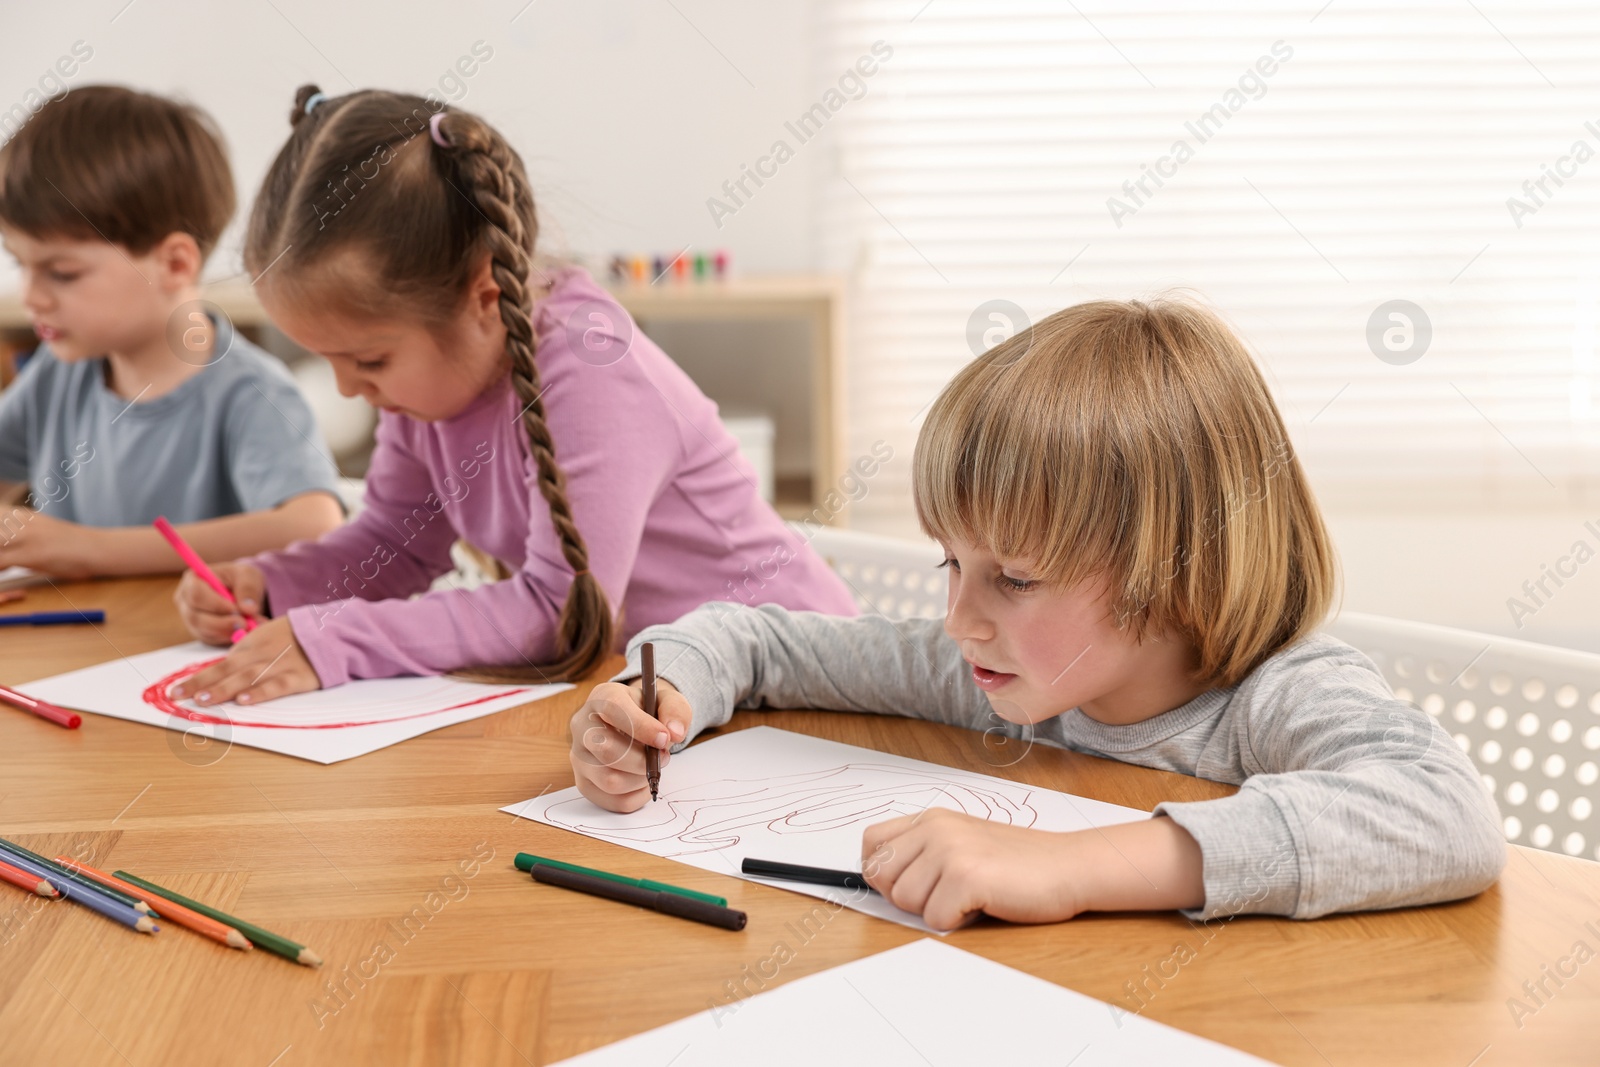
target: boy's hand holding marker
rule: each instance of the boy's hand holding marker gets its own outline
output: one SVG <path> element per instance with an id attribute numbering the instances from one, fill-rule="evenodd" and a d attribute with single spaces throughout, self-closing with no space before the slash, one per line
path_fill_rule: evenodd
<path id="1" fill-rule="evenodd" d="M 571 757 L 577 787 L 584 796 L 606 810 L 624 813 L 637 811 L 651 800 L 647 775 L 646 749 L 659 751 L 659 766 L 664 769 L 669 764 L 671 747 L 686 738 L 694 716 L 686 698 L 667 681 L 656 678 L 656 719 L 647 714 L 643 705 L 640 680 L 629 685 L 613 682 L 598 684 L 570 721 Z"/>

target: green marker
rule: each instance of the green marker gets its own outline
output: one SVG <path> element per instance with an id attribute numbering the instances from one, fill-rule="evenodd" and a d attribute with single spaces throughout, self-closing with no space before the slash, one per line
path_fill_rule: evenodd
<path id="1" fill-rule="evenodd" d="M 525 853 L 517 853 L 514 859 L 516 869 L 529 873 L 535 865 L 543 865 L 600 878 L 614 882 L 660 892 L 668 892 L 727 908 L 726 898 L 647 879 L 637 879 Z"/>

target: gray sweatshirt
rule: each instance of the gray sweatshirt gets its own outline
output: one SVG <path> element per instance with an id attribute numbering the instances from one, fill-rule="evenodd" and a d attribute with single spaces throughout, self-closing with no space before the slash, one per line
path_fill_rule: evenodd
<path id="1" fill-rule="evenodd" d="M 1203 778 L 1241 786 L 1235 796 L 1205 801 L 1159 803 L 1153 814 L 1169 816 L 1195 838 L 1203 851 L 1205 904 L 1184 914 L 1197 920 L 1260 912 L 1308 919 L 1335 912 L 1426 904 L 1470 896 L 1492 885 L 1507 860 L 1499 814 L 1469 760 L 1429 716 L 1395 697 L 1370 659 L 1331 636 L 1316 634 L 1276 653 L 1234 687 L 1217 689 L 1135 725 L 1100 724 L 1076 709 L 1032 726 L 1005 723 L 994 714 L 954 642 L 936 619 L 843 618 L 765 605 L 754 609 L 715 601 L 670 624 L 648 627 L 630 642 L 624 680 L 640 675 L 638 645 L 653 641 L 658 675 L 683 692 L 695 714 L 689 737 L 727 722 L 735 708 L 807 708 L 893 714 L 951 724 Z"/>

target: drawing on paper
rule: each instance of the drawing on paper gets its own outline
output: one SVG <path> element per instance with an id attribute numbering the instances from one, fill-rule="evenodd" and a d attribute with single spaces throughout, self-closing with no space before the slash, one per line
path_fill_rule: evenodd
<path id="1" fill-rule="evenodd" d="M 670 858 L 716 851 L 738 844 L 746 834 L 760 830 L 781 835 L 823 833 L 845 826 L 877 822 L 897 816 L 917 814 L 931 806 L 947 807 L 982 819 L 1024 827 L 1033 826 L 1038 817 L 1029 787 L 956 772 L 940 773 L 886 764 L 851 762 L 829 769 L 776 777 L 719 780 L 662 794 L 662 802 L 629 816 L 627 827 L 593 825 L 596 807 L 582 796 L 551 805 L 543 815 L 554 825 L 625 845 L 665 844 L 666 850 L 649 849 L 655 854 Z"/>
<path id="2" fill-rule="evenodd" d="M 393 723 L 447 713 L 527 691 L 523 689 L 496 688 L 483 695 L 440 706 L 440 695 L 461 686 L 447 679 L 436 679 L 438 686 L 411 685 L 404 694 L 358 706 L 346 701 L 319 701 L 317 692 L 289 696 L 249 709 L 257 722 L 222 715 L 219 708 L 205 709 L 191 703 L 174 700 L 169 693 L 174 685 L 222 659 L 218 657 L 189 664 L 146 687 L 141 694 L 144 703 L 162 713 L 198 723 L 243 727 L 320 730 Z M 229 704 L 229 709 L 242 710 L 237 705 Z"/>

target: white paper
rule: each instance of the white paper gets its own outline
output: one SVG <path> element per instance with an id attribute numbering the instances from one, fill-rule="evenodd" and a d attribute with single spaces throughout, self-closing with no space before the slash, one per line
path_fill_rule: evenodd
<path id="1" fill-rule="evenodd" d="M 195 721 L 152 705 L 151 687 L 164 691 L 177 682 L 173 675 L 220 657 L 222 650 L 199 643 L 191 643 L 108 662 L 16 687 L 26 694 L 67 708 L 159 726 L 214 743 L 218 754 L 229 744 L 239 744 L 329 764 L 363 755 L 449 725 L 467 721 L 559 693 L 571 685 L 485 685 L 441 677 L 411 677 L 354 681 L 341 686 L 289 696 L 257 705 L 223 704 L 203 707 L 187 700 L 178 703 L 188 713 L 226 721 L 219 723 Z"/>
<path id="2" fill-rule="evenodd" d="M 771 991 L 727 996 L 712 1009 L 562 1062 L 569 1067 L 636 1067 L 644 1063 L 676 1067 L 813 1067 L 838 1064 L 869 1064 L 873 1067 L 965 1067 L 979 1063 L 1015 1067 L 1123 1067 L 1143 1064 L 1191 1067 L 1258 1067 L 1269 1062 L 1161 1024 L 933 939 L 922 940 L 793 981 Z"/>
<path id="3" fill-rule="evenodd" d="M 22 566 L 11 566 L 0 569 L 0 590 L 8 590 L 46 584 L 50 581 L 49 576 Z"/>
<path id="4" fill-rule="evenodd" d="M 1148 812 L 763 726 L 707 740 L 673 756 L 662 773 L 660 800 L 628 815 L 606 812 L 570 788 L 501 809 L 510 813 L 718 873 L 739 877 L 742 860 L 749 857 L 834 869 L 861 870 L 861 833 L 867 825 L 938 806 L 1013 825 L 1063 832 L 1147 819 Z M 825 899 L 931 933 L 920 917 L 899 909 L 875 893 L 756 878 L 749 879 Z"/>

